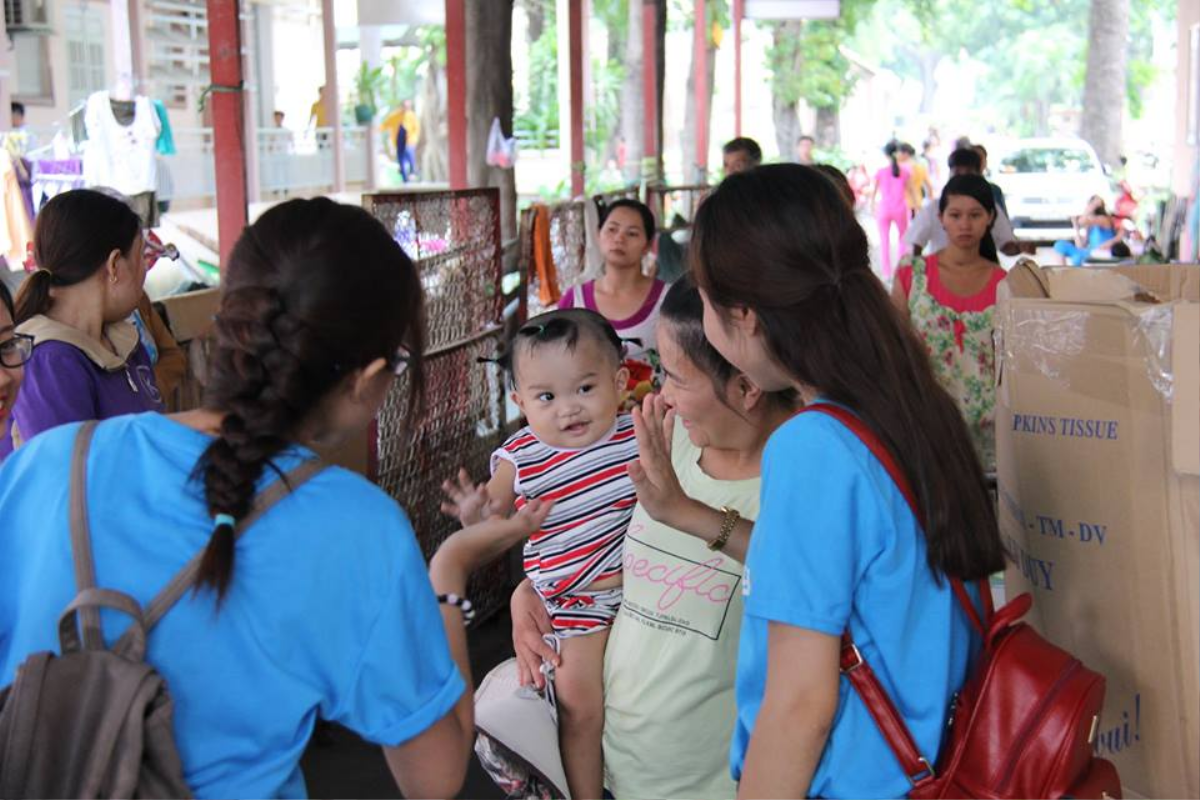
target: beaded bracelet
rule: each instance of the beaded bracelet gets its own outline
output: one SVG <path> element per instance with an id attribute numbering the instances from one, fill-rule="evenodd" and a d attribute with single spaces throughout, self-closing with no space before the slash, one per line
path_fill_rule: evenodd
<path id="1" fill-rule="evenodd" d="M 451 593 L 437 595 L 438 603 L 458 607 L 463 616 L 464 626 L 468 626 L 475 619 L 475 611 L 472 602 L 467 598 L 458 596 L 459 595 Z"/>

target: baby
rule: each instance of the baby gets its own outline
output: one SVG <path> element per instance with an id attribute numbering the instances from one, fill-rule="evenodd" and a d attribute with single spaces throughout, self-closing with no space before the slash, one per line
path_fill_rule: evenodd
<path id="1" fill-rule="evenodd" d="M 561 664 L 555 669 L 555 698 L 558 709 L 560 748 L 572 798 L 600 798 L 602 790 L 603 664 L 607 634 L 620 607 L 623 541 L 637 498 L 626 467 L 638 457 L 632 418 L 619 413 L 629 373 L 622 365 L 624 344 L 606 318 L 586 309 L 568 309 L 540 314 L 521 327 L 501 363 L 509 372 L 513 399 L 529 423 L 492 455 L 492 478 L 485 488 L 446 483 L 452 502 L 443 507 L 468 525 L 491 513 L 523 508 L 535 499 L 554 503 L 544 523 L 524 546 L 524 570 L 546 607 L 561 645 Z"/>

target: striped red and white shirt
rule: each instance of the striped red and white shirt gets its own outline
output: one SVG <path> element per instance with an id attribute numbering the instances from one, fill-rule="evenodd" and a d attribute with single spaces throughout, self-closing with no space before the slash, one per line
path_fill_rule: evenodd
<path id="1" fill-rule="evenodd" d="M 636 494 L 626 466 L 639 456 L 631 415 L 620 415 L 609 433 L 585 449 L 560 449 L 543 443 L 527 426 L 508 439 L 492 456 L 493 473 L 500 459 L 514 464 L 517 474 L 514 485 L 517 509 L 533 499 L 554 500 L 555 504 L 542 529 L 531 536 L 524 547 L 524 570 L 543 599 L 563 598 L 601 580 L 621 573 L 624 536 L 636 504 Z"/>

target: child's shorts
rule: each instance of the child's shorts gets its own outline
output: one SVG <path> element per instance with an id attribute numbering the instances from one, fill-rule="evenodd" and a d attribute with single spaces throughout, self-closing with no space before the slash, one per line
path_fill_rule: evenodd
<path id="1" fill-rule="evenodd" d="M 561 638 L 566 638 L 594 633 L 606 630 L 612 625 L 620 608 L 624 591 L 620 587 L 595 591 L 581 591 L 565 596 L 561 596 L 549 599 L 543 597 L 543 602 L 551 618 L 555 635 Z"/>

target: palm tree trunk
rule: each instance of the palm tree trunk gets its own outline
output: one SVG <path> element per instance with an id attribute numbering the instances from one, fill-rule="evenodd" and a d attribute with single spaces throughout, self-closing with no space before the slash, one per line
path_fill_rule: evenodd
<path id="1" fill-rule="evenodd" d="M 500 189 L 501 234 L 505 240 L 516 236 L 516 195 L 514 170 L 490 167 L 486 162 L 487 141 L 493 118 L 499 118 L 505 136 L 513 136 L 513 100 L 511 52 L 513 0 L 487 0 L 487 2 L 471 2 L 466 4 L 466 21 L 468 161 L 468 183 L 474 187 L 496 186 Z"/>
<path id="2" fill-rule="evenodd" d="M 1113 166 L 1119 161 L 1122 145 L 1122 121 L 1126 92 L 1130 0 L 1091 0 L 1089 23 L 1089 42 L 1080 135 L 1093 146 L 1104 163 Z"/>

